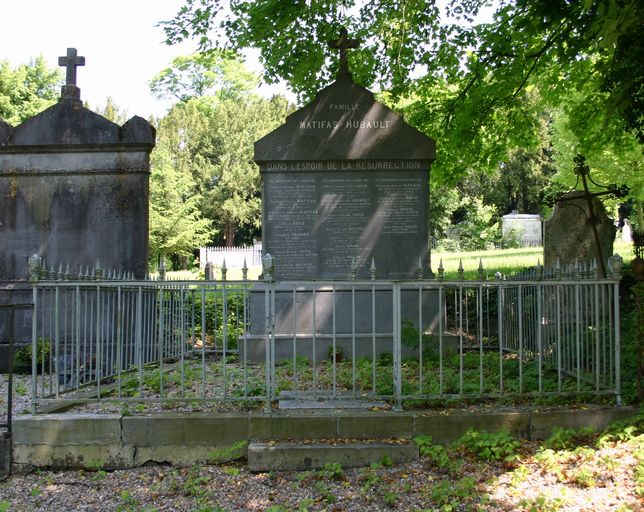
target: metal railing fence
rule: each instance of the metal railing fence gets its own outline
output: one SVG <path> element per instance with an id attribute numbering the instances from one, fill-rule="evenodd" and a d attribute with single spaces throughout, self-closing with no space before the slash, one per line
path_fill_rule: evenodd
<path id="1" fill-rule="evenodd" d="M 381 280 L 272 281 L 267 271 L 265 281 L 157 281 L 125 279 L 68 280 L 66 276 L 33 281 L 33 374 L 32 405 L 34 412 L 43 405 L 71 400 L 136 402 L 263 403 L 267 412 L 279 399 L 381 399 L 390 401 L 396 410 L 413 401 L 451 398 L 568 395 L 611 395 L 620 400 L 619 273 L 603 280 L 591 272 L 558 272 L 552 280 L 537 270 L 537 275 L 512 279 L 487 279 L 446 281 L 440 272 L 436 280 L 391 281 Z"/>

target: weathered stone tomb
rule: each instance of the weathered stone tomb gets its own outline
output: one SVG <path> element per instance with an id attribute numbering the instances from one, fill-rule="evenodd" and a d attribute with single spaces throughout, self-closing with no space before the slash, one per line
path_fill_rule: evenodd
<path id="1" fill-rule="evenodd" d="M 67 78 L 58 103 L 15 127 L 0 121 L 0 304 L 31 303 L 31 289 L 28 283 L 28 258 L 37 253 L 51 269 L 61 265 L 75 274 L 99 262 L 105 268 L 132 272 L 139 278 L 147 273 L 148 251 L 148 201 L 149 155 L 155 143 L 155 129 L 145 120 L 135 115 L 121 127 L 84 107 L 80 98 L 80 90 L 76 85 L 76 66 L 84 65 L 84 58 L 76 56 L 76 49 L 68 49 L 67 56 L 60 58 L 59 63 L 67 67 Z M 30 312 L 16 312 L 16 338 L 19 343 L 29 341 L 31 333 Z M 6 362 L 6 344 L 9 337 L 7 311 L 0 310 L 0 367 Z"/>

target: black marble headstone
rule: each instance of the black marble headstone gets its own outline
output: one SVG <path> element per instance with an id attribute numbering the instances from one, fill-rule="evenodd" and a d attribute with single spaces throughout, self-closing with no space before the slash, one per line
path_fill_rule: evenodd
<path id="1" fill-rule="evenodd" d="M 288 117 L 286 123 L 255 143 L 255 160 L 260 167 L 263 187 L 263 251 L 275 257 L 275 277 L 281 279 L 345 279 L 351 276 L 352 265 L 356 265 L 358 278 L 367 278 L 373 258 L 379 279 L 416 279 L 420 261 L 425 277 L 429 277 L 428 179 L 431 162 L 435 159 L 435 141 L 405 123 L 400 115 L 375 100 L 373 93 L 353 82 L 349 73 L 343 73 L 333 84 L 319 92 L 314 101 Z"/>

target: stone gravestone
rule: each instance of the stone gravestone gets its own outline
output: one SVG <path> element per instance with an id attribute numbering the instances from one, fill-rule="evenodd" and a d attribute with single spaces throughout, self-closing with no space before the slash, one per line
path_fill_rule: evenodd
<path id="1" fill-rule="evenodd" d="M 346 49 L 341 58 L 341 70 L 335 82 L 318 93 L 314 101 L 288 117 L 285 124 L 255 143 L 255 160 L 261 170 L 263 190 L 263 250 L 276 260 L 276 277 L 280 279 L 349 278 L 355 265 L 358 278 L 368 278 L 370 265 L 374 259 L 379 279 L 416 279 L 419 264 L 425 276 L 429 276 L 428 182 L 430 165 L 435 158 L 435 141 L 405 123 L 401 116 L 377 101 L 372 93 L 354 82 L 346 67 Z"/>
<path id="2" fill-rule="evenodd" d="M 605 264 L 607 260 L 613 253 L 613 244 L 615 239 L 616 229 L 613 221 L 609 218 L 601 201 L 595 197 L 591 198 L 600 245 L 601 257 L 597 250 L 587 198 L 585 193 L 581 191 L 574 191 L 565 195 L 555 207 L 550 218 L 544 222 L 544 266 L 553 267 L 558 259 L 562 266 L 574 264 L 576 261 L 590 263 L 595 259 L 601 268 L 600 260 Z"/>
<path id="3" fill-rule="evenodd" d="M 540 214 L 520 214 L 514 211 L 502 217 L 502 234 L 504 238 L 509 236 L 513 230 L 515 235 L 520 243 L 521 247 L 538 247 L 542 246 L 542 220 Z"/>
<path id="4" fill-rule="evenodd" d="M 85 59 L 76 55 L 76 49 L 68 49 L 67 55 L 59 58 L 59 64 L 66 67 L 66 81 L 58 103 L 15 127 L 0 120 L 0 237 L 3 245 L 0 254 L 0 301 L 5 304 L 31 302 L 31 291 L 28 281 L 28 259 L 34 252 L 42 257 L 49 268 L 69 265 L 71 272 L 78 273 L 80 268 L 92 267 L 98 260 L 103 268 L 128 271 L 141 278 L 146 274 L 148 258 L 148 199 L 149 155 L 155 144 L 155 130 L 146 120 L 136 116 L 120 126 L 83 107 L 76 81 L 76 67 L 84 65 Z M 31 337 L 30 314 L 16 313 L 17 342 L 28 342 Z M 6 364 L 7 318 L 0 318 L 0 367 Z"/>
<path id="5" fill-rule="evenodd" d="M 435 141 L 405 123 L 401 116 L 376 100 L 371 92 L 353 81 L 347 65 L 347 49 L 357 46 L 343 31 L 339 40 L 331 42 L 331 47 L 340 49 L 340 70 L 334 83 L 318 92 L 314 101 L 289 116 L 284 124 L 255 143 L 255 160 L 261 171 L 263 215 L 262 231 L 264 255 L 268 253 L 276 260 L 274 276 L 277 280 L 328 279 L 370 279 L 372 262 L 378 279 L 414 279 L 431 276 L 429 244 L 429 170 L 435 155 Z M 321 291 L 315 297 L 315 313 L 310 298 L 300 298 L 294 307 L 290 292 L 285 291 L 276 298 L 277 321 L 276 332 L 288 339 L 294 334 L 305 336 L 314 329 L 325 335 L 331 332 L 332 293 Z M 372 314 L 370 293 L 356 299 L 356 321 L 369 328 Z M 378 302 L 376 316 L 381 329 L 391 331 L 391 301 L 387 302 L 384 298 Z M 264 325 L 263 307 L 258 303 L 251 313 L 251 327 L 258 335 Z M 347 314 L 351 309 L 348 295 L 337 292 L 335 310 Z M 336 319 L 335 332 L 351 332 L 349 315 Z M 415 313 L 408 312 L 411 319 L 418 310 L 416 294 Z M 260 347 L 258 357 L 264 352 Z"/>

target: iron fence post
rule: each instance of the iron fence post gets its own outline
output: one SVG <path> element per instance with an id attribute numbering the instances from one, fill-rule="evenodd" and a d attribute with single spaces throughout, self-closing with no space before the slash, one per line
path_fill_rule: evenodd
<path id="1" fill-rule="evenodd" d="M 393 301 L 393 312 L 392 316 L 393 324 L 393 358 L 394 398 L 395 402 L 394 407 L 394 411 L 402 411 L 402 378 L 401 355 L 401 286 L 399 282 L 395 282 L 392 287 Z"/>
<path id="2" fill-rule="evenodd" d="M 37 410 L 37 382 L 38 384 L 37 375 L 37 326 L 38 304 L 37 297 L 38 299 L 38 287 L 37 283 L 34 283 L 32 293 L 33 308 L 32 317 L 32 386 L 31 395 L 32 399 L 31 406 L 31 413 L 35 415 Z M 43 373 L 43 380 L 44 378 L 44 371 Z"/>

